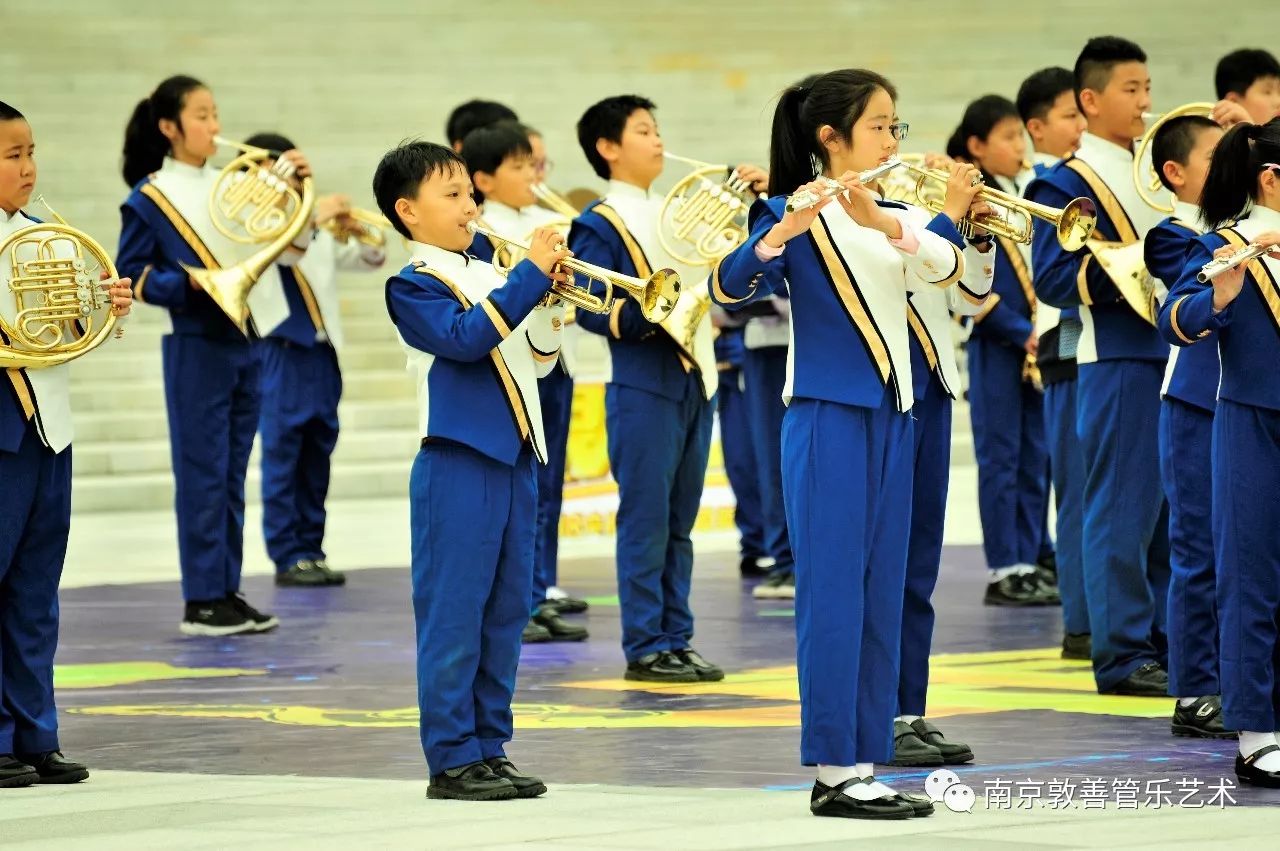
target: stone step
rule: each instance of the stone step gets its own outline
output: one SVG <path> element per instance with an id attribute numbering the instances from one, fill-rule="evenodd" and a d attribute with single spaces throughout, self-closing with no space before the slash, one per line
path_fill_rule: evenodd
<path id="1" fill-rule="evenodd" d="M 124 382 L 82 382 L 74 384 L 71 389 L 72 410 L 78 412 L 107 412 L 117 410 L 153 409 L 158 412 L 164 412 L 164 393 L 162 381 L 158 378 Z M 403 369 L 367 370 L 345 376 L 343 397 L 351 401 L 386 400 L 401 400 L 412 407 L 415 393 L 412 378 Z"/>
<path id="2" fill-rule="evenodd" d="M 153 346 L 107 346 L 74 363 L 69 372 L 72 387 L 126 377 L 130 381 L 146 379 L 160 379 L 163 374 L 159 343 Z M 398 343 L 381 341 L 352 344 L 344 347 L 340 354 L 340 363 L 345 375 L 367 370 L 404 371 L 405 355 Z"/>

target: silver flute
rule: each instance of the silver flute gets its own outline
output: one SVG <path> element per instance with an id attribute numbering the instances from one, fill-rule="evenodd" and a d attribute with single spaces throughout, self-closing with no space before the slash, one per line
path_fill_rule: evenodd
<path id="1" fill-rule="evenodd" d="M 785 207 L 786 212 L 790 213 L 809 209 L 824 200 L 845 191 L 845 187 L 839 181 L 820 175 L 816 180 L 824 184 L 824 188 L 818 193 L 808 190 L 800 190 L 788 197 Z M 903 164 L 899 158 L 895 157 L 878 166 L 858 174 L 859 181 L 864 184 L 875 180 Z"/>
<path id="2" fill-rule="evenodd" d="M 1255 244 L 1250 244 L 1223 258 L 1217 258 L 1203 265 L 1201 269 L 1197 274 L 1197 281 L 1201 283 L 1208 283 L 1218 276 L 1267 253 L 1271 249 Z"/>

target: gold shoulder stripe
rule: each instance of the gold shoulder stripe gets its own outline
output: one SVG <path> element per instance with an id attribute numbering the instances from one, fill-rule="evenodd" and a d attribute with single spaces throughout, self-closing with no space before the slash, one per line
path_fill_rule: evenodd
<path id="1" fill-rule="evenodd" d="M 1071 169 L 1081 176 L 1093 193 L 1115 228 L 1118 240 L 1126 244 L 1138 241 L 1139 237 L 1131 220 L 1112 190 L 1092 167 L 1076 157 L 1065 162 L 1066 167 Z"/>
<path id="2" fill-rule="evenodd" d="M 908 299 L 907 310 L 908 323 L 921 345 L 927 362 L 931 371 L 936 370 L 938 362 L 937 350 L 914 305 Z"/>
<path id="3" fill-rule="evenodd" d="M 1029 306 L 1030 319 L 1033 326 L 1036 320 L 1037 300 L 1030 271 L 1027 267 L 1023 255 L 1014 242 L 1004 237 L 998 237 L 1000 247 L 1004 252 L 1020 285 Z"/>
<path id="4" fill-rule="evenodd" d="M 875 324 L 851 274 L 835 246 L 824 221 L 820 215 L 815 220 L 808 232 L 817 251 L 819 260 L 842 306 L 866 346 L 883 382 L 887 383 L 892 373 L 892 365 L 885 341 Z"/>
<path id="5" fill-rule="evenodd" d="M 506 362 L 498 347 L 494 347 L 489 354 L 508 400 L 509 406 L 517 428 L 522 439 L 529 439 L 532 433 L 530 425 L 530 417 L 523 398 Z M 416 271 L 435 277 L 447 286 L 465 309 L 469 309 L 473 306 L 471 302 L 457 285 L 438 271 L 425 266 L 419 266 Z M 481 304 L 492 320 L 496 312 L 486 298 Z"/>
<path id="6" fill-rule="evenodd" d="M 6 373 L 13 387 L 24 416 L 26 420 L 32 419 L 35 413 L 35 406 L 34 399 L 27 384 L 20 368 L 8 368 Z"/>
<path id="7" fill-rule="evenodd" d="M 311 286 L 305 275 L 299 267 L 295 266 L 289 267 L 293 274 L 305 306 L 316 330 L 320 332 L 325 330 L 325 325 Z"/>
<path id="8" fill-rule="evenodd" d="M 1264 261 L 1260 258 L 1255 258 L 1246 265 L 1271 314 L 1277 330 L 1280 330 L 1280 286 Z M 1249 241 L 1233 228 L 1223 228 L 1217 232 L 1233 247 L 1239 249 L 1248 245 Z"/>
<path id="9" fill-rule="evenodd" d="M 1088 289 L 1087 274 L 1089 265 L 1093 258 L 1093 255 L 1087 255 L 1082 261 L 1077 276 L 1077 284 L 1078 294 L 1083 305 L 1092 307 L 1093 301 Z"/>
<path id="10" fill-rule="evenodd" d="M 510 335 L 512 330 L 496 306 L 487 297 L 479 303 L 482 308 L 504 340 Z"/>
<path id="11" fill-rule="evenodd" d="M 620 325 L 621 317 L 621 313 L 625 305 L 625 300 L 620 298 L 615 300 L 610 309 L 609 316 L 609 327 L 610 333 L 614 339 L 621 339 L 622 335 Z"/>
<path id="12" fill-rule="evenodd" d="M 624 247 L 631 259 L 638 277 L 647 278 L 653 274 L 652 267 L 642 248 L 631 233 L 616 210 L 603 202 L 591 208 L 591 212 L 597 213 L 611 225 L 622 240 Z"/>
<path id="13" fill-rule="evenodd" d="M 220 265 L 195 231 L 158 187 L 149 181 L 141 187 L 140 191 L 153 202 L 192 250 L 205 268 L 211 270 L 221 269 Z"/>

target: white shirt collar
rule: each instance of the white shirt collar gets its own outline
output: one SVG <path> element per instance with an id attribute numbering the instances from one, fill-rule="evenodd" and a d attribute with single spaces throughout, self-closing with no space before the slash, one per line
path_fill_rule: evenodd
<path id="1" fill-rule="evenodd" d="M 0 209 L 0 225 L 7 225 L 14 221 L 19 216 L 23 215 L 23 210 L 18 210 L 11 216 L 2 209 Z"/>
<path id="2" fill-rule="evenodd" d="M 472 259 L 464 253 L 449 250 L 433 245 L 412 241 L 410 245 L 411 253 L 411 263 L 420 261 L 429 267 L 443 271 L 458 271 L 465 270 Z"/>
<path id="3" fill-rule="evenodd" d="M 161 167 L 160 172 L 191 177 L 202 176 L 215 171 L 208 161 L 202 166 L 196 166 L 180 162 L 170 156 L 166 156 Z"/>
<path id="4" fill-rule="evenodd" d="M 624 198 L 638 200 L 650 200 L 657 197 L 652 191 L 643 189 L 634 185 L 617 180 L 608 181 L 607 198 Z"/>
<path id="5" fill-rule="evenodd" d="M 1082 136 L 1080 149 L 1077 153 L 1087 162 L 1101 164 L 1105 162 L 1121 163 L 1131 167 L 1133 160 L 1133 153 L 1127 148 L 1122 147 L 1086 131 Z"/>
<path id="6" fill-rule="evenodd" d="M 1051 167 L 1059 162 L 1060 158 L 1046 152 L 1033 151 L 1032 156 L 1032 160 L 1033 164 L 1042 165 L 1047 167 Z"/>
<path id="7" fill-rule="evenodd" d="M 497 213 L 501 216 L 506 216 L 510 218 L 517 218 L 521 216 L 527 208 L 515 208 L 493 199 L 486 199 L 484 203 L 484 213 L 488 214 Z"/>
<path id="8" fill-rule="evenodd" d="M 1267 207 L 1255 205 L 1250 210 L 1246 217 L 1252 221 L 1261 223 L 1265 228 L 1280 230 L 1280 212 Z"/>
<path id="9" fill-rule="evenodd" d="M 1203 233 L 1204 225 L 1201 216 L 1201 210 L 1197 205 L 1186 202 L 1175 200 L 1172 216 L 1177 219 L 1196 228 Z"/>

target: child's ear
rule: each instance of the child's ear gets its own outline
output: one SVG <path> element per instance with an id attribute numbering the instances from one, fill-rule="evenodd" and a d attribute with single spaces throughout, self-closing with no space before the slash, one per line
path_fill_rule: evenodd
<path id="1" fill-rule="evenodd" d="M 401 197 L 395 202 L 394 209 L 396 213 L 404 224 L 408 227 L 418 224 L 418 218 L 412 204 L 409 199 Z"/>
<path id="2" fill-rule="evenodd" d="M 477 171 L 472 174 L 472 181 L 474 188 L 484 195 L 488 197 L 496 182 L 496 178 L 492 175 L 485 172 Z"/>
<path id="3" fill-rule="evenodd" d="M 1099 115 L 1100 111 L 1098 105 L 1098 92 L 1091 89 L 1085 88 L 1079 94 L 1079 105 L 1081 110 L 1087 118 Z"/>
<path id="4" fill-rule="evenodd" d="M 1161 170 L 1164 176 L 1173 186 L 1178 187 L 1182 186 L 1185 182 L 1182 166 L 1175 161 L 1169 160 L 1163 164 Z"/>
<path id="5" fill-rule="evenodd" d="M 619 159 L 620 144 L 606 138 L 600 137 L 596 142 L 596 151 L 606 162 L 611 163 L 615 162 Z"/>
<path id="6" fill-rule="evenodd" d="M 1043 134 L 1045 126 L 1045 122 L 1039 118 L 1032 118 L 1027 121 L 1025 125 L 1027 132 L 1034 141 L 1039 139 Z"/>

